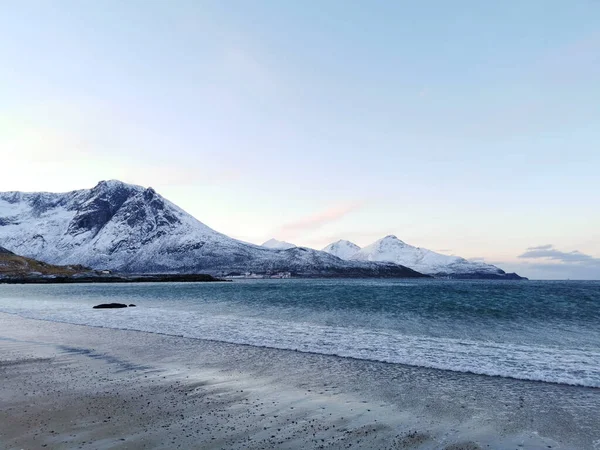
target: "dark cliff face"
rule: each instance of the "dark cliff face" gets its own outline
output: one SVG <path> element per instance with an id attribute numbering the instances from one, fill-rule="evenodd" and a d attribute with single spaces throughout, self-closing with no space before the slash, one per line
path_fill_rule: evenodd
<path id="1" fill-rule="evenodd" d="M 146 189 L 114 181 L 108 182 L 102 181 L 74 206 L 77 212 L 69 224 L 66 234 L 73 236 L 77 236 L 84 233 L 90 233 L 91 239 L 95 236 L 110 222 L 122 222 L 132 229 L 133 236 L 125 236 L 126 240 L 131 241 L 139 238 L 142 241 L 147 241 L 155 238 L 165 233 L 162 227 L 169 227 L 179 223 L 179 219 L 167 206 L 162 198 L 151 188 Z M 120 239 L 113 247 L 113 252 L 123 247 Z"/>
<path id="2" fill-rule="evenodd" d="M 67 232 L 70 236 L 92 231 L 95 236 L 103 226 L 110 221 L 125 202 L 137 193 L 137 189 L 131 186 L 124 184 L 117 184 L 113 185 L 103 181 L 90 191 L 89 197 L 80 208 L 70 223 Z"/>
<path id="3" fill-rule="evenodd" d="M 125 208 L 121 211 L 121 215 L 125 216 L 127 224 L 132 227 L 139 223 L 147 223 L 151 228 L 147 230 L 148 232 L 159 228 L 172 226 L 181 222 L 178 218 L 167 206 L 164 201 L 152 188 L 148 188 L 128 202 Z"/>

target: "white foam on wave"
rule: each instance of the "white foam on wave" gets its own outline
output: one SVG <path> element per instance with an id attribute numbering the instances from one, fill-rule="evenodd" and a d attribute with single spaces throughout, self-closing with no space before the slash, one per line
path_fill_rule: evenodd
<path id="1" fill-rule="evenodd" d="M 23 317 L 85 325 L 150 332 L 231 343 L 307 352 L 485 375 L 594 387 L 600 387 L 600 350 L 476 341 L 458 339 L 404 335 L 393 331 L 350 327 L 318 325 L 313 323 L 297 322 L 232 315 L 207 314 L 203 312 L 157 307 L 129 308 L 122 310 L 93 310 L 76 303 L 41 300 L 13 301 L 1 299 L 0 311 L 19 315 Z"/>

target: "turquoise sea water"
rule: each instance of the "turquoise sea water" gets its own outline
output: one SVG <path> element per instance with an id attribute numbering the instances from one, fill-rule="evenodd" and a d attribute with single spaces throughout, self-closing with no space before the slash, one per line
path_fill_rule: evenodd
<path id="1" fill-rule="evenodd" d="M 0 311 L 31 318 L 106 327 L 137 330 L 257 346 L 262 346 L 496 376 L 596 387 L 600 387 L 600 282 L 578 282 L 402 280 L 293 280 L 242 280 L 229 283 L 206 283 L 39 285 L 0 285 Z M 94 310 L 90 306 L 106 302 L 136 303 L 137 307 L 117 310 Z"/>

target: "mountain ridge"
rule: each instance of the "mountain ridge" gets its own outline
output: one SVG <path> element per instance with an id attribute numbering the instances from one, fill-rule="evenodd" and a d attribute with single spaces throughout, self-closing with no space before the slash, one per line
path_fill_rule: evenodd
<path id="1" fill-rule="evenodd" d="M 475 279 L 473 278 L 490 279 L 523 279 L 519 275 L 512 273 L 507 273 L 495 266 L 486 263 L 469 261 L 463 257 L 445 255 L 426 249 L 410 245 L 393 235 L 388 235 L 363 248 L 359 247 L 348 241 L 338 241 L 325 247 L 323 250 L 352 261 L 391 262 L 409 267 L 416 271 L 437 277 Z M 339 251 L 336 246 L 340 242 L 347 242 L 356 247 L 345 247 L 351 249 L 356 249 L 356 251 Z"/>
<path id="2" fill-rule="evenodd" d="M 60 193 L 39 192 L 27 193 L 13 191 L 0 194 L 0 244 L 19 254 L 59 265 L 80 264 L 97 269 L 108 269 L 126 273 L 203 273 L 218 274 L 254 272 L 258 273 L 291 272 L 297 276 L 310 276 L 423 277 L 418 272 L 392 263 L 346 261 L 324 252 L 295 246 L 283 252 L 236 240 L 212 229 L 157 193 L 154 189 L 124 183 L 117 180 L 100 181 L 94 188 Z"/>

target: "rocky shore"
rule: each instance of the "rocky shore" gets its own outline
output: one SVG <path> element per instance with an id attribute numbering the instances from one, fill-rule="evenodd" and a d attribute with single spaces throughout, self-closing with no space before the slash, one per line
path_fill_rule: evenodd
<path id="1" fill-rule="evenodd" d="M 205 274 L 163 274 L 141 275 L 112 275 L 96 274 L 57 275 L 40 276 L 34 275 L 24 276 L 0 277 L 0 284 L 50 284 L 73 283 L 137 283 L 160 282 L 221 282 L 226 280 L 218 278 Z"/>

